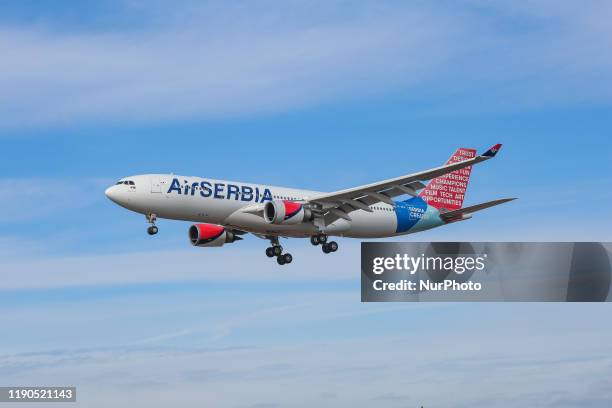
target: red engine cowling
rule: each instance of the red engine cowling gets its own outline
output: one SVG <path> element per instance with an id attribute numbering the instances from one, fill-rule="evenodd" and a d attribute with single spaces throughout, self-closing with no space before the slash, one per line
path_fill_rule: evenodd
<path id="1" fill-rule="evenodd" d="M 267 201 L 264 207 L 264 218 L 267 223 L 272 224 L 280 224 L 293 225 L 312 220 L 311 211 L 303 205 L 296 202 L 284 200 Z"/>
<path id="2" fill-rule="evenodd" d="M 189 230 L 189 238 L 192 245 L 200 247 L 216 247 L 221 246 L 227 243 L 231 243 L 237 240 L 243 239 L 232 232 L 221 226 L 213 224 L 193 224 Z"/>

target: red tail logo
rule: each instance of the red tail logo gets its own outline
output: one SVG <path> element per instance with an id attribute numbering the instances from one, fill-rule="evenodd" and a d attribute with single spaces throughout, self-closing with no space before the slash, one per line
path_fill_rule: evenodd
<path id="1" fill-rule="evenodd" d="M 420 197 L 430 205 L 440 210 L 443 209 L 451 211 L 459 209 L 462 207 L 471 173 L 472 167 L 470 166 L 436 178 L 432 179 L 425 189 L 420 193 Z M 459 148 L 448 161 L 446 164 L 450 164 L 474 158 L 477 150 L 468 148 Z"/>

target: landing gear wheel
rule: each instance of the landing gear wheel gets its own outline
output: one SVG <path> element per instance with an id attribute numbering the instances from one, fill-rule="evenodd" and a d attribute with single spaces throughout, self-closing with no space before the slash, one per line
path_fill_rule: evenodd
<path id="1" fill-rule="evenodd" d="M 281 255 L 277 256 L 277 261 L 279 265 L 284 265 L 286 262 L 285 257 Z"/>
<path id="2" fill-rule="evenodd" d="M 282 246 L 278 245 L 271 248 L 273 248 L 273 254 L 276 256 L 280 256 L 282 254 L 282 250 L 283 250 Z"/>
<path id="3" fill-rule="evenodd" d="M 270 258 L 275 256 L 274 252 L 274 248 L 272 247 L 268 247 L 265 252 L 268 257 L 270 257 Z"/>
<path id="4" fill-rule="evenodd" d="M 322 251 L 327 254 L 331 252 L 330 249 L 329 245 L 327 244 L 323 244 L 322 247 Z"/>
<path id="5" fill-rule="evenodd" d="M 327 244 L 327 245 L 331 253 L 332 252 L 336 252 L 338 250 L 338 246 L 337 242 L 333 241 L 332 241 Z"/>
<path id="6" fill-rule="evenodd" d="M 316 246 L 320 244 L 319 237 L 320 236 L 314 235 L 310 237 L 310 241 L 312 245 Z"/>
<path id="7" fill-rule="evenodd" d="M 287 253 L 281 256 L 284 258 L 284 263 L 288 264 L 292 262 L 293 258 L 291 254 L 289 253 Z"/>
<path id="8" fill-rule="evenodd" d="M 321 244 L 325 244 L 326 243 L 328 238 L 327 235 L 323 234 L 319 234 L 318 237 L 318 239 Z"/>
<path id="9" fill-rule="evenodd" d="M 147 233 L 150 235 L 154 235 L 158 233 L 158 227 L 154 226 L 151 226 L 147 228 Z"/>

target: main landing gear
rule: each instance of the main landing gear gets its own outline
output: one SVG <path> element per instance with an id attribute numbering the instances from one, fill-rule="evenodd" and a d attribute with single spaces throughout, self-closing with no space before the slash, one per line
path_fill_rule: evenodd
<path id="1" fill-rule="evenodd" d="M 337 242 L 333 241 L 331 241 L 331 242 L 323 244 L 322 247 L 322 251 L 327 254 L 332 252 L 336 252 L 338 250 L 338 246 Z"/>
<path id="2" fill-rule="evenodd" d="M 147 233 L 150 235 L 154 235 L 158 233 L 158 228 L 155 224 L 156 220 L 156 214 L 146 214 L 146 216 L 147 222 L 151 224 L 151 226 L 147 228 Z"/>
<path id="3" fill-rule="evenodd" d="M 271 258 L 276 256 L 278 265 L 283 265 L 291 263 L 293 259 L 292 254 L 288 253 L 283 254 L 283 250 L 282 246 L 278 243 L 278 237 L 271 237 L 270 239 L 272 246 L 265 249 L 266 255 Z"/>
<path id="4" fill-rule="evenodd" d="M 338 250 L 338 245 L 336 241 L 327 242 L 328 238 L 326 234 L 321 233 L 316 235 L 311 236 L 310 241 L 312 245 L 316 246 L 321 244 L 323 252 L 327 254 Z"/>
<path id="5" fill-rule="evenodd" d="M 293 259 L 292 255 L 288 253 L 283 253 L 283 247 L 279 244 L 279 240 L 277 236 L 267 236 L 271 243 L 270 247 L 266 248 L 265 252 L 267 257 L 271 258 L 276 257 L 278 264 L 283 265 L 291 263 Z M 338 251 L 338 242 L 332 241 L 328 241 L 328 236 L 323 233 L 318 234 L 310 237 L 310 241 L 314 246 L 321 245 L 323 253 L 327 254 Z"/>

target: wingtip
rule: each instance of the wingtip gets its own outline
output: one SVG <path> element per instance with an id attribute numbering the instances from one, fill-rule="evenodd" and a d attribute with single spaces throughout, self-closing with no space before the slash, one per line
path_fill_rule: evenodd
<path id="1" fill-rule="evenodd" d="M 482 156 L 489 157 L 495 157 L 496 155 L 502 147 L 503 145 L 498 143 L 485 152 Z"/>

